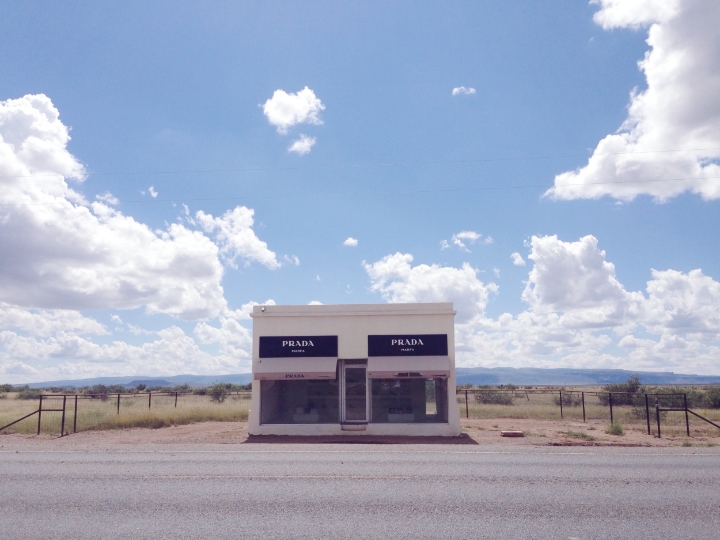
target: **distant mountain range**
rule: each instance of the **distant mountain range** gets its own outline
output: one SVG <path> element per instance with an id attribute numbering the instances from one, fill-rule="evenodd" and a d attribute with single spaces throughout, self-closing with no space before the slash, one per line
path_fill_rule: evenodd
<path id="1" fill-rule="evenodd" d="M 720 376 L 707 376 L 688 374 L 678 374 L 671 372 L 651 372 L 620 370 L 595 370 L 560 368 L 556 369 L 500 367 L 496 368 L 456 368 L 457 384 L 490 385 L 510 384 L 521 385 L 602 385 L 623 382 L 636 373 L 644 384 L 664 385 L 687 384 L 720 384 Z M 51 381 L 27 384 L 33 388 L 66 387 L 81 387 L 99 384 L 108 385 L 122 385 L 130 388 L 142 383 L 148 386 L 176 386 L 187 384 L 193 387 L 202 387 L 218 382 L 238 384 L 248 384 L 253 379 L 250 373 L 226 375 L 181 375 L 165 377 L 130 376 L 126 377 L 103 377 L 83 379 Z"/>
<path id="2" fill-rule="evenodd" d="M 705 376 L 689 374 L 676 374 L 672 372 L 650 372 L 609 369 L 603 370 L 559 368 L 555 369 L 529 368 L 512 368 L 508 367 L 488 368 L 476 367 L 478 368 L 456 368 L 457 384 L 490 385 L 510 384 L 521 385 L 601 385 L 625 382 L 630 377 L 637 374 L 643 384 L 664 385 L 691 384 L 720 384 L 720 376 Z"/>

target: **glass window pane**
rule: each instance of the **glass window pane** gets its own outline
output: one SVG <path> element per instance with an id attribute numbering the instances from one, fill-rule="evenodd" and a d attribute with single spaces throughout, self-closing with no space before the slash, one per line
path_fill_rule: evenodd
<path id="1" fill-rule="evenodd" d="M 346 366 L 344 370 L 345 376 L 345 421 L 366 421 L 367 390 L 366 373 L 366 367 L 354 367 Z"/>
<path id="2" fill-rule="evenodd" d="M 447 380 L 442 378 L 428 379 L 420 378 L 416 379 L 372 379 L 372 421 L 376 423 L 410 423 L 447 422 Z"/>
<path id="3" fill-rule="evenodd" d="M 263 380 L 261 384 L 261 424 L 297 424 L 320 423 L 339 423 L 339 388 L 337 380 L 283 380 L 271 381 Z"/>

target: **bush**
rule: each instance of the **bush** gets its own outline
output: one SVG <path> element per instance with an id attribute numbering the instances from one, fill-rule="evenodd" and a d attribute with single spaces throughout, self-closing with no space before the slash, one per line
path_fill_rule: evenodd
<path id="1" fill-rule="evenodd" d="M 226 384 L 222 383 L 217 383 L 207 388 L 207 394 L 211 397 L 212 401 L 217 401 L 215 402 L 221 403 L 225 400 L 229 392 Z"/>
<path id="2" fill-rule="evenodd" d="M 42 394 L 42 389 L 32 389 L 28 387 L 24 387 L 19 391 L 17 395 L 17 399 L 32 400 L 39 399 Z"/>
<path id="3" fill-rule="evenodd" d="M 710 408 L 720 409 L 720 386 L 716 387 L 713 387 L 707 390 L 705 394 L 705 398 L 706 406 Z"/>
<path id="4" fill-rule="evenodd" d="M 7 396 L 7 392 L 1 391 L 0 392 L 0 400 L 6 399 Z"/>
<path id="5" fill-rule="evenodd" d="M 9 384 L 3 384 L 1 385 L 0 386 L 0 392 L 10 392 L 14 390 L 13 385 Z"/>
<path id="6" fill-rule="evenodd" d="M 580 406 L 582 403 L 582 398 L 580 394 L 572 393 L 562 393 L 562 406 Z M 560 406 L 560 396 L 553 395 L 553 400 L 556 406 Z"/>
<path id="7" fill-rule="evenodd" d="M 613 421 L 608 427 L 606 431 L 607 434 L 618 436 L 622 436 L 624 435 L 624 431 L 622 426 L 620 422 L 618 421 Z"/>
<path id="8" fill-rule="evenodd" d="M 479 392 L 475 394 L 475 402 L 483 404 L 514 405 L 514 395 L 510 392 L 504 392 L 490 391 L 488 392 Z"/>
<path id="9" fill-rule="evenodd" d="M 642 388 L 640 379 L 638 375 L 632 375 L 625 383 L 613 384 L 609 384 L 603 387 L 603 391 L 610 393 L 620 393 L 617 395 L 613 395 L 613 405 L 640 405 L 638 396 L 632 395 L 644 393 Z M 598 398 L 601 404 L 608 406 L 609 402 L 609 395 L 605 394 L 599 394 Z"/>

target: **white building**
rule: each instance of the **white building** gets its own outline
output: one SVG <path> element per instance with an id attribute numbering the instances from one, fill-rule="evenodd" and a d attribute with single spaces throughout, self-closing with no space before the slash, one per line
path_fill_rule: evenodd
<path id="1" fill-rule="evenodd" d="M 459 412 L 455 395 L 454 312 L 452 303 L 419 303 L 415 304 L 365 304 L 351 305 L 255 306 L 253 312 L 253 380 L 249 432 L 256 435 L 378 435 L 455 436 L 460 434 Z"/>

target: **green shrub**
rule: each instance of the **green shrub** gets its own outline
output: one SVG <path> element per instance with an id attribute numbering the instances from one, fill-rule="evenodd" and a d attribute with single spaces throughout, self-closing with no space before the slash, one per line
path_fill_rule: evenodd
<path id="1" fill-rule="evenodd" d="M 562 393 L 562 406 L 580 406 L 582 402 L 581 394 L 571 393 Z M 555 405 L 559 406 L 561 401 L 559 395 L 553 395 L 553 400 Z"/>
<path id="2" fill-rule="evenodd" d="M 32 400 L 39 399 L 42 394 L 42 389 L 33 389 L 25 387 L 19 391 L 17 395 L 17 399 Z"/>
<path id="3" fill-rule="evenodd" d="M 475 394 L 475 402 L 483 404 L 510 405 L 514 404 L 514 395 L 510 392 L 503 392 L 490 391 L 486 392 L 479 392 Z"/>
<path id="4" fill-rule="evenodd" d="M 720 386 L 716 386 L 709 389 L 705 392 L 705 403 L 708 408 L 720 409 Z"/>
<path id="5" fill-rule="evenodd" d="M 644 390 L 638 375 L 632 375 L 625 383 L 613 384 L 608 384 L 603 387 L 603 391 L 610 393 L 619 393 L 612 396 L 613 405 L 640 405 L 640 400 L 645 398 L 632 394 L 641 394 Z M 599 394 L 598 398 L 602 405 L 609 405 L 609 394 Z"/>
<path id="6" fill-rule="evenodd" d="M 0 392 L 10 392 L 14 390 L 13 385 L 9 384 L 1 384 L 0 387 Z"/>
<path id="7" fill-rule="evenodd" d="M 216 383 L 208 388 L 207 394 L 211 397 L 212 401 L 217 401 L 215 402 L 221 403 L 225 400 L 229 392 L 226 384 L 222 383 Z"/>
<path id="8" fill-rule="evenodd" d="M 624 434 L 624 430 L 620 422 L 618 421 L 612 421 L 614 422 L 610 423 L 606 432 L 607 433 L 611 435 L 619 436 L 623 436 Z"/>

